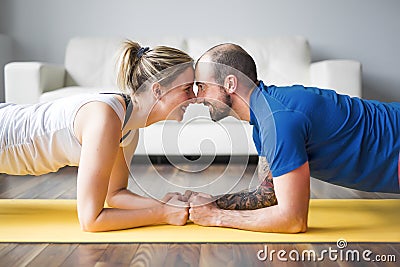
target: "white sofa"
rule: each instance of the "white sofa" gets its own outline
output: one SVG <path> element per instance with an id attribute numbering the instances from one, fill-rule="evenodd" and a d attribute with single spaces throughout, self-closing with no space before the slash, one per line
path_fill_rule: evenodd
<path id="1" fill-rule="evenodd" d="M 267 84 L 284 85 L 299 84 L 334 89 L 341 93 L 356 96 L 361 96 L 361 63 L 351 60 L 329 60 L 312 63 L 309 42 L 303 37 L 297 36 L 290 37 L 229 39 L 225 38 L 162 38 L 155 40 L 130 38 L 137 41 L 143 46 L 168 45 L 187 51 L 195 60 L 208 49 L 216 44 L 224 42 L 231 42 L 239 44 L 252 55 L 256 62 L 258 70 L 258 77 Z M 85 38 L 76 37 L 70 40 L 66 49 L 64 65 L 57 65 L 40 62 L 13 62 L 5 65 L 5 92 L 6 102 L 19 103 L 33 103 L 50 100 L 74 94 L 86 92 L 109 92 L 118 91 L 116 84 L 116 52 L 123 39 Z M 251 127 L 248 123 L 229 118 L 218 123 L 214 123 L 208 119 L 208 111 L 204 106 L 196 104 L 189 106 L 183 122 L 179 123 L 170 121 L 158 123 L 141 130 L 141 136 L 136 154 L 169 155 L 256 155 L 256 151 L 252 141 Z"/>

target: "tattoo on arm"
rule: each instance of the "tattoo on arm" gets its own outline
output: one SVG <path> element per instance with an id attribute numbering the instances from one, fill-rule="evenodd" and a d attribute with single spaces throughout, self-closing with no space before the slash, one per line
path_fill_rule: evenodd
<path id="1" fill-rule="evenodd" d="M 252 210 L 266 207 L 276 205 L 277 201 L 274 190 L 273 185 L 272 176 L 269 170 L 269 167 L 265 157 L 260 157 L 259 161 L 258 170 L 258 177 L 261 183 L 255 190 L 246 190 L 236 193 L 223 195 L 218 197 L 216 201 L 217 206 L 222 209 L 235 210 Z"/>

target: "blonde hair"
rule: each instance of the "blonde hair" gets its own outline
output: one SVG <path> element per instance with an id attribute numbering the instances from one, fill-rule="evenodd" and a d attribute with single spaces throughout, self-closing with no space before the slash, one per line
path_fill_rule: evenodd
<path id="1" fill-rule="evenodd" d="M 123 44 L 121 53 L 119 59 L 118 77 L 117 78 L 118 87 L 123 91 L 129 93 L 136 93 L 141 86 L 150 80 L 151 82 L 161 78 L 159 73 L 163 72 L 164 76 L 163 83 L 167 84 L 172 81 L 189 66 L 193 66 L 194 60 L 187 54 L 179 49 L 163 46 L 158 46 L 151 49 L 145 50 L 137 43 L 127 39 Z M 171 68 L 179 65 L 184 66 L 180 68 Z M 169 69 L 171 69 L 171 71 L 164 72 Z"/>

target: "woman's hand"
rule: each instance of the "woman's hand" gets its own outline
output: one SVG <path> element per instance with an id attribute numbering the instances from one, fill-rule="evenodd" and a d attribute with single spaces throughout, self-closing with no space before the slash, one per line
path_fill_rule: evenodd
<path id="1" fill-rule="evenodd" d="M 176 194 L 169 199 L 167 203 L 164 204 L 164 206 L 165 222 L 168 224 L 181 226 L 186 224 L 188 219 L 189 214 L 188 209 L 189 211 L 189 206 L 187 202 L 183 201 L 180 200 L 181 195 Z"/>
<path id="2" fill-rule="evenodd" d="M 179 201 L 187 202 L 188 200 L 188 198 L 184 195 L 180 194 L 182 193 L 176 192 L 170 192 L 166 194 L 160 201 L 165 204 L 166 203 L 172 199 L 172 198 L 177 197 Z"/>
<path id="3" fill-rule="evenodd" d="M 216 198 L 209 194 L 201 192 L 197 192 L 189 190 L 186 190 L 186 191 L 183 196 L 186 201 L 190 203 L 196 197 L 200 197 L 207 198 L 215 200 L 215 199 Z"/>

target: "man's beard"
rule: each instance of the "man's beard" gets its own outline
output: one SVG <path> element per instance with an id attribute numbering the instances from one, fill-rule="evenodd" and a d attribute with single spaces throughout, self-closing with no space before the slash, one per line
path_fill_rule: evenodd
<path id="1" fill-rule="evenodd" d="M 212 109 L 210 112 L 210 116 L 213 121 L 218 121 L 230 115 L 230 112 L 232 108 L 232 100 L 230 95 L 225 92 L 225 88 L 221 88 L 221 92 L 223 96 L 223 99 L 219 102 L 222 104 L 221 107 L 217 107 L 216 105 L 212 105 Z"/>

